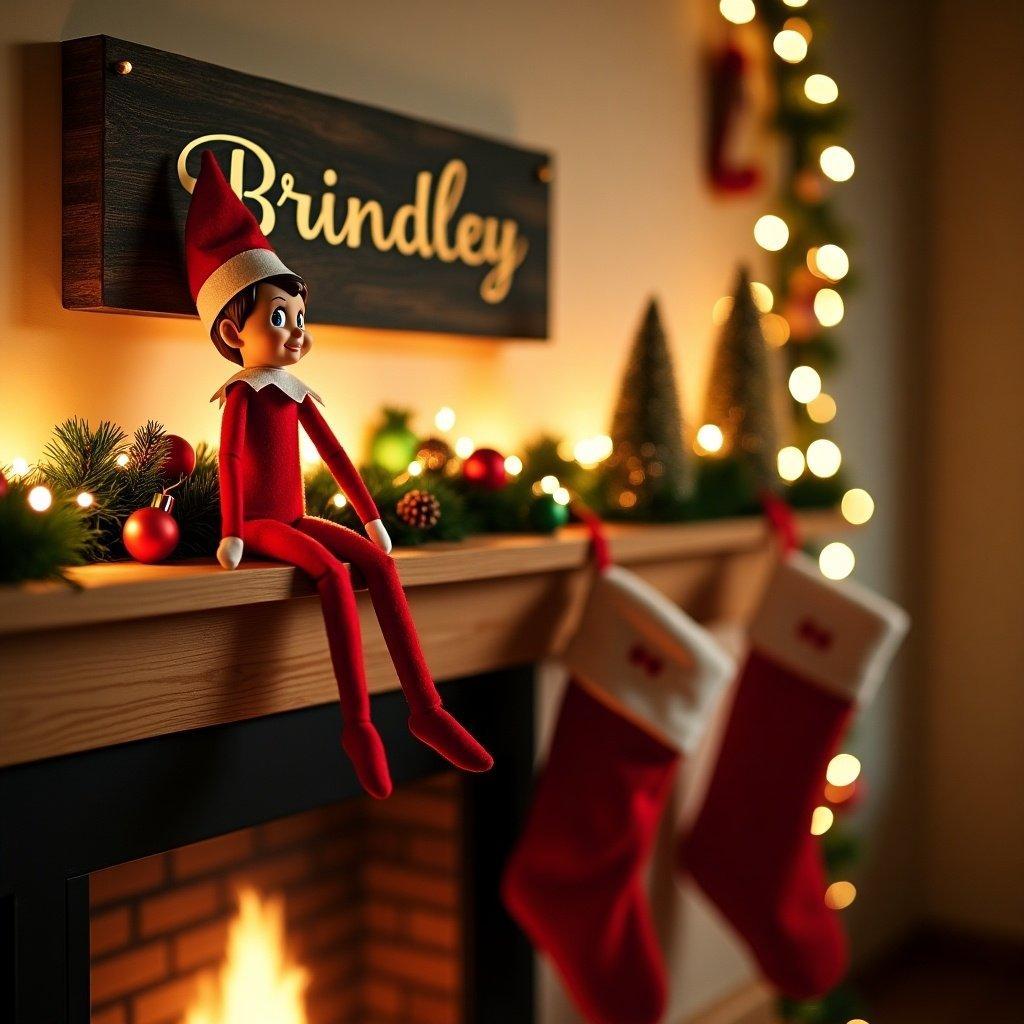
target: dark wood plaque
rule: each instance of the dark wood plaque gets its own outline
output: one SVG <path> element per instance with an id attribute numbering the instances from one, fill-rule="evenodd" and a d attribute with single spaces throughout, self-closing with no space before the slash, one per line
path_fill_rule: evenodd
<path id="1" fill-rule="evenodd" d="M 310 283 L 310 322 L 489 336 L 544 338 L 548 329 L 548 226 L 550 159 L 547 155 L 109 37 L 95 36 L 63 43 L 63 301 L 66 308 L 194 316 L 182 256 L 183 227 L 201 150 L 210 147 L 284 261 Z"/>

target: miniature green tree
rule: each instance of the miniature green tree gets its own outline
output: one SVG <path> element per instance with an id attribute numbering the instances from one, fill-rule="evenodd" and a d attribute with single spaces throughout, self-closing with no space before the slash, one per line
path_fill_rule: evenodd
<path id="1" fill-rule="evenodd" d="M 778 435 L 769 350 L 761 326 L 761 316 L 752 296 L 748 272 L 745 267 L 740 267 L 731 312 L 721 330 L 711 369 L 706 396 L 703 421 L 720 427 L 724 440 L 722 453 L 747 463 L 760 485 L 775 488 L 780 484 L 777 469 Z"/>
<path id="2" fill-rule="evenodd" d="M 661 321 L 657 300 L 651 299 L 633 345 L 625 370 L 611 428 L 613 450 L 605 469 L 606 500 L 611 509 L 641 518 L 661 518 L 675 514 L 691 495 L 694 481 L 693 464 L 686 444 L 672 358 Z"/>

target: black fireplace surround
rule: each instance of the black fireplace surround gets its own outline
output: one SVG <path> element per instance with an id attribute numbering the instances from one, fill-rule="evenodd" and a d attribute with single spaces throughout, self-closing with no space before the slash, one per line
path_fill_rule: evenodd
<path id="1" fill-rule="evenodd" d="M 90 1024 L 89 875 L 93 871 L 360 795 L 355 775 L 340 750 L 338 708 L 331 704 L 226 725 L 184 732 L 0 770 L 0 1021 L 18 1024 Z M 461 858 L 464 896 L 463 1024 L 529 1024 L 534 1014 L 533 958 L 529 945 L 502 909 L 498 896 L 501 869 L 520 829 L 528 805 L 533 761 L 533 670 L 523 667 L 441 684 L 445 704 L 495 756 L 495 767 L 487 774 L 462 776 L 464 817 Z M 407 732 L 407 708 L 400 692 L 373 697 L 373 716 L 387 749 L 396 786 L 440 771 L 445 764 Z"/>

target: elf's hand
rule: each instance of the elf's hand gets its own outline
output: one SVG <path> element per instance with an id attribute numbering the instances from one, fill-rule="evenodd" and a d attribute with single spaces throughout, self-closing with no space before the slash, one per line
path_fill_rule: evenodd
<path id="1" fill-rule="evenodd" d="M 244 544 L 242 538 L 230 536 L 222 539 L 217 550 L 217 560 L 223 568 L 230 570 L 236 569 L 240 562 L 243 554 Z"/>
<path id="2" fill-rule="evenodd" d="M 370 521 L 365 524 L 365 529 L 368 537 L 381 549 L 387 554 L 391 552 L 392 548 L 392 542 L 380 518 Z"/>

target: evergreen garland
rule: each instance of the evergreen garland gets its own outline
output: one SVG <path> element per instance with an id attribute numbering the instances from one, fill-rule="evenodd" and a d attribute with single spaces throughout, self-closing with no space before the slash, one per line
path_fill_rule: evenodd
<path id="1" fill-rule="evenodd" d="M 73 500 L 83 492 L 92 495 L 93 503 L 84 513 L 90 532 L 85 554 L 87 561 L 103 561 L 127 557 L 121 542 L 121 529 L 126 518 L 137 509 L 149 505 L 154 493 L 162 490 L 159 468 L 169 449 L 162 426 L 152 421 L 137 430 L 130 442 L 122 428 L 109 421 L 101 421 L 94 430 L 85 419 L 72 418 L 56 426 L 44 450 L 44 456 L 30 480 L 48 485 L 58 499 Z"/>
<path id="2" fill-rule="evenodd" d="M 822 65 L 820 39 L 828 33 L 827 18 L 820 7 L 808 6 L 796 11 L 782 0 L 758 0 L 757 12 L 769 40 L 796 14 L 811 26 L 813 43 L 805 60 L 792 64 L 780 59 L 770 60 L 777 100 L 774 125 L 782 145 L 783 170 L 779 210 L 790 229 L 788 243 L 776 254 L 775 307 L 783 313 L 811 300 L 807 291 L 823 285 L 841 291 L 846 298 L 859 282 L 855 268 L 837 282 L 814 276 L 807 267 L 807 252 L 827 242 L 849 250 L 853 237 L 836 206 L 837 186 L 823 176 L 817 160 L 823 146 L 837 142 L 850 122 L 850 111 L 841 98 L 825 104 L 810 102 L 803 92 L 808 75 L 826 70 Z M 842 359 L 836 327 L 823 328 L 810 316 L 812 333 L 783 347 L 789 370 L 798 365 L 809 365 L 825 376 L 837 369 Z M 806 405 L 793 400 L 792 408 L 796 432 L 796 444 L 805 449 L 812 440 L 827 435 L 827 430 L 810 419 Z"/>
<path id="3" fill-rule="evenodd" d="M 365 465 L 360 471 L 396 546 L 459 540 L 473 534 L 505 532 L 545 532 L 545 517 L 536 515 L 537 504 L 551 499 L 538 489 L 540 479 L 551 477 L 603 517 L 643 521 L 683 522 L 760 513 L 759 482 L 746 459 L 727 457 L 698 460 L 694 490 L 688 498 L 648 505 L 646 511 L 626 510 L 611 500 L 606 465 L 588 469 L 561 455 L 558 438 L 542 435 L 524 449 L 522 472 L 497 491 L 484 490 L 460 477 L 457 459 L 443 472 L 393 475 L 379 465 Z M 103 420 L 94 429 L 84 420 L 70 419 L 55 427 L 42 461 L 24 481 L 12 483 L 10 493 L 25 494 L 34 484 L 43 483 L 54 493 L 54 508 L 42 517 L 17 500 L 4 508 L 9 524 L 0 549 L 6 560 L 2 582 L 60 576 L 59 567 L 127 558 L 120 536 L 125 519 L 167 486 L 159 470 L 170 446 L 163 425 L 150 420 L 129 439 L 120 426 Z M 213 557 L 222 534 L 217 449 L 199 444 L 193 473 L 174 487 L 174 514 L 182 534 L 174 558 Z M 349 502 L 336 503 L 338 485 L 322 462 L 304 477 L 307 512 L 359 531 L 363 528 Z M 395 512 L 398 501 L 412 489 L 434 494 L 442 508 L 438 523 L 422 529 L 410 526 Z M 835 506 L 837 481 L 805 478 L 787 488 L 790 503 L 803 509 Z M 92 506 L 79 509 L 74 500 L 84 492 L 93 496 Z M 12 554 L 20 545 L 25 548 L 16 560 Z"/>
<path id="4" fill-rule="evenodd" d="M 195 447 L 196 463 L 193 472 L 172 492 L 176 498 L 173 512 L 179 524 L 180 538 L 175 557 L 181 558 L 210 556 L 215 554 L 221 535 L 221 517 L 217 450 L 202 442 Z"/>
<path id="5" fill-rule="evenodd" d="M 443 479 L 431 477 L 413 477 L 404 473 L 396 479 L 380 466 L 369 465 L 361 468 L 361 474 L 378 508 L 382 521 L 395 545 L 417 545 L 429 540 L 461 540 L 470 532 L 463 499 L 453 486 Z M 340 508 L 335 502 L 338 486 L 328 468 L 322 462 L 305 476 L 306 514 L 317 516 L 362 532 L 362 525 L 351 504 L 346 501 Z M 412 489 L 432 493 L 440 503 L 441 511 L 438 523 L 428 530 L 411 527 L 396 514 L 397 502 Z"/>
<path id="6" fill-rule="evenodd" d="M 31 580 L 66 580 L 65 568 L 85 563 L 93 539 L 92 530 L 82 512 L 73 501 L 58 496 L 45 512 L 33 511 L 28 502 L 28 493 L 32 486 L 28 481 L 13 480 L 7 484 L 6 492 L 0 498 L 0 583 L 11 584 Z"/>

